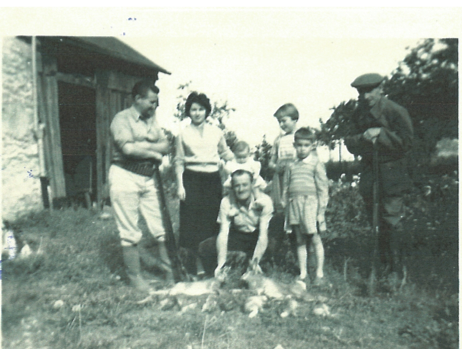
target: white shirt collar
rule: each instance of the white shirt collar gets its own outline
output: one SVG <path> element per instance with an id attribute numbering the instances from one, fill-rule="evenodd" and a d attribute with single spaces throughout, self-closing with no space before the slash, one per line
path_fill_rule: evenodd
<path id="1" fill-rule="evenodd" d="M 306 158 L 302 159 L 298 159 L 297 161 L 301 162 L 308 163 L 310 162 L 312 157 L 313 157 L 313 152 L 316 150 L 312 150 Z"/>

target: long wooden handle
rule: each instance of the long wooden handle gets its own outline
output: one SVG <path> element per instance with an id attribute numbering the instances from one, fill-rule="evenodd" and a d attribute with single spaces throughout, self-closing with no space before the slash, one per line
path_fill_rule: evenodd
<path id="1" fill-rule="evenodd" d="M 373 208 L 372 227 L 373 245 L 374 243 L 371 265 L 371 271 L 369 283 L 369 293 L 371 297 L 375 292 L 376 283 L 377 267 L 379 236 L 379 170 L 378 147 L 376 142 L 373 142 Z"/>
<path id="2" fill-rule="evenodd" d="M 166 197 L 164 190 L 163 183 L 160 172 L 157 165 L 154 172 L 154 181 L 158 184 L 158 188 L 162 213 L 163 215 L 164 227 L 166 231 L 166 246 L 169 252 L 172 263 L 172 268 L 176 271 L 179 276 L 181 280 L 189 281 L 189 275 L 183 265 L 179 257 L 178 248 L 176 244 L 176 240 L 174 235 L 172 223 L 170 213 L 168 209 Z"/>

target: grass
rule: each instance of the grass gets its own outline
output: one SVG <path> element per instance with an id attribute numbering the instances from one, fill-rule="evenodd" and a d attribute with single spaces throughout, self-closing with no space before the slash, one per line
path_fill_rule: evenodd
<path id="1" fill-rule="evenodd" d="M 383 282 L 376 297 L 367 297 L 365 290 L 364 264 L 354 248 L 365 248 L 355 240 L 326 239 L 326 274 L 332 284 L 331 288 L 309 291 L 316 295 L 325 297 L 332 316 L 318 317 L 312 311 L 317 302 L 301 303 L 295 316 L 281 318 L 280 313 L 284 303 L 272 300 L 256 318 L 249 318 L 242 308 L 249 291 L 243 290 L 240 297 L 234 297 L 231 292 L 224 292 L 233 306 L 218 308 L 208 313 L 200 311 L 208 296 L 177 298 L 182 306 L 197 303 L 195 308 L 182 312 L 176 307 L 169 310 L 161 310 L 161 298 L 140 305 L 135 302 L 144 298 L 126 285 L 119 239 L 114 220 L 100 220 L 96 213 L 82 209 L 69 209 L 30 216 L 16 223 L 14 228 L 21 241 L 28 242 L 35 251 L 41 241 L 43 252 L 26 258 L 3 262 L 2 319 L 3 348 L 30 348 L 126 348 L 210 349 L 275 348 L 279 345 L 283 348 L 458 348 L 458 289 L 452 273 L 440 274 L 444 267 L 457 265 L 457 252 L 450 246 L 457 242 L 432 239 L 433 232 L 424 221 L 418 229 L 425 228 L 431 233 L 419 235 L 417 242 L 423 252 L 410 257 L 411 264 L 426 260 L 422 268 L 412 267 L 410 282 L 398 293 Z M 263 265 L 267 275 L 283 283 L 291 282 L 296 271 L 293 255 L 288 251 L 283 259 Z M 445 227 L 455 218 L 448 215 L 448 223 L 440 220 Z M 62 301 L 62 307 L 55 306 L 57 301 Z M 447 210 L 441 209 L 441 215 L 445 215 Z M 435 251 L 436 240 L 440 245 Z"/>

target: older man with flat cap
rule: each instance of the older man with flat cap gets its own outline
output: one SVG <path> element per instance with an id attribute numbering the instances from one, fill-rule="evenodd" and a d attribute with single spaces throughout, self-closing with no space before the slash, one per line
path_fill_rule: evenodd
<path id="1" fill-rule="evenodd" d="M 386 264 L 386 270 L 398 273 L 401 269 L 400 241 L 403 233 L 400 222 L 404 215 L 405 209 L 402 194 L 411 189 L 412 183 L 407 171 L 406 155 L 412 147 L 413 131 L 412 121 L 406 109 L 384 96 L 382 88 L 384 79 L 380 74 L 371 73 L 359 76 L 351 84 L 359 93 L 358 106 L 353 116 L 353 122 L 356 126 L 357 134 L 345 138 L 345 143 L 348 149 L 352 154 L 361 156 L 361 178 L 359 188 L 366 204 L 369 218 L 372 222 L 373 208 L 373 185 L 374 181 L 373 164 L 374 144 L 378 151 L 379 201 L 380 205 L 379 220 L 379 251 L 382 263 Z"/>

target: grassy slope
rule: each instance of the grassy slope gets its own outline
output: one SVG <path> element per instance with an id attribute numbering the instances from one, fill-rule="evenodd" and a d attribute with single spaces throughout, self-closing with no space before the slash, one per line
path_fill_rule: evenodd
<path id="1" fill-rule="evenodd" d="M 97 215 L 85 210 L 65 210 L 52 214 L 43 213 L 18 223 L 23 240 L 31 241 L 33 249 L 38 247 L 38 236 L 42 237 L 43 253 L 24 260 L 4 261 L 3 266 L 3 304 L 2 327 L 4 348 L 229 348 L 274 348 L 279 344 L 286 348 L 456 348 L 458 339 L 457 294 L 441 286 L 438 292 L 425 291 L 416 283 L 409 284 L 401 293 L 388 292 L 385 287 L 377 297 L 370 298 L 363 295 L 364 282 L 353 260 L 347 274 L 348 282 L 344 280 L 342 259 L 328 254 L 336 249 L 328 248 L 326 273 L 333 284 L 332 288 L 313 292 L 327 297 L 333 316 L 321 318 L 312 314 L 314 303 L 301 304 L 296 316 L 285 318 L 279 317 L 280 305 L 274 302 L 255 318 L 251 319 L 242 312 L 243 297 L 235 299 L 233 309 L 228 311 L 215 310 L 211 313 L 200 312 L 206 297 L 182 299 L 183 304 L 198 303 L 197 308 L 183 313 L 176 309 L 160 310 L 159 300 L 140 305 L 134 303 L 144 297 L 133 292 L 119 276 L 123 275 L 121 253 L 115 225 L 112 220 L 99 220 Z M 291 269 L 280 265 L 275 267 L 267 266 L 268 275 L 285 282 L 293 277 L 286 272 Z M 65 304 L 57 310 L 52 305 L 61 299 Z"/>

